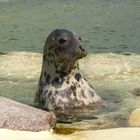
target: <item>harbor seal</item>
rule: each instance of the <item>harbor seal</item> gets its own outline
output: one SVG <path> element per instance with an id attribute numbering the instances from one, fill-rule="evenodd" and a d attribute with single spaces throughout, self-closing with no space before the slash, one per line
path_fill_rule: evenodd
<path id="1" fill-rule="evenodd" d="M 89 83 L 80 72 L 79 69 L 77 60 L 82 58 L 86 56 L 87 55 L 87 51 L 84 47 L 83 45 L 80 37 L 74 33 L 66 29 L 57 29 L 53 31 L 52 31 L 46 40 L 43 52 L 43 61 L 41 73 L 35 97 L 35 101 L 39 106 L 40 107 L 50 110 L 58 109 L 59 108 L 64 109 L 87 106 L 95 103 L 100 102 L 101 98 L 96 94 L 95 90 L 92 85 L 89 84 Z"/>

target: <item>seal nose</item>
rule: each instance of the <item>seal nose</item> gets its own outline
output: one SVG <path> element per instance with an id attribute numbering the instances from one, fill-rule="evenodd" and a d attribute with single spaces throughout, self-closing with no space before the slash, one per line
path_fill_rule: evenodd
<path id="1" fill-rule="evenodd" d="M 86 52 L 86 50 L 83 46 L 79 46 L 79 48 L 81 51 L 82 52 Z"/>

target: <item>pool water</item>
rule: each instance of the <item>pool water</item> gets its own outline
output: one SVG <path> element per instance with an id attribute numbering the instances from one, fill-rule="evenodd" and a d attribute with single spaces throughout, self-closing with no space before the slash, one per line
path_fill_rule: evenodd
<path id="1" fill-rule="evenodd" d="M 123 55 L 106 53 L 102 54 L 90 54 L 85 58 L 80 60 L 80 67 L 81 71 L 92 85 L 93 85 L 97 92 L 102 98 L 102 104 L 100 105 L 81 108 L 68 110 L 59 110 L 53 111 L 57 117 L 57 124 L 55 130 L 56 133 L 63 134 L 68 134 L 76 131 L 87 130 L 92 130 L 124 126 L 128 126 L 127 121 L 128 117 L 132 110 L 140 106 L 140 89 L 139 85 L 140 81 L 140 56 L 135 54 L 131 55 Z M 34 99 L 38 81 L 40 73 L 41 65 L 42 55 L 37 53 L 19 52 L 14 52 L 12 53 L 4 54 L 0 55 L 0 95 L 20 102 L 34 106 Z"/>
<path id="2" fill-rule="evenodd" d="M 82 37 L 83 41 L 88 49 L 90 53 L 106 53 L 110 52 L 117 53 L 129 53 L 127 52 L 136 53 L 140 54 L 140 27 L 139 29 L 140 21 L 140 1 L 138 0 L 89 0 L 50 0 L 52 1 L 46 0 L 0 0 L 0 52 L 19 51 L 42 52 L 43 45 L 46 38 L 51 31 L 57 28 L 66 28 L 76 32 Z"/>

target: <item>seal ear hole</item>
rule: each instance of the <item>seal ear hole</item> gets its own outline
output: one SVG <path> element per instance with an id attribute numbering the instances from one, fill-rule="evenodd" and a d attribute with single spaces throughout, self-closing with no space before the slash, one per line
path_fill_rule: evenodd
<path id="1" fill-rule="evenodd" d="M 82 40 L 80 36 L 79 38 L 80 42 Z"/>
<path id="2" fill-rule="evenodd" d="M 63 44 L 67 41 L 65 39 L 61 39 L 58 41 L 60 44 Z"/>

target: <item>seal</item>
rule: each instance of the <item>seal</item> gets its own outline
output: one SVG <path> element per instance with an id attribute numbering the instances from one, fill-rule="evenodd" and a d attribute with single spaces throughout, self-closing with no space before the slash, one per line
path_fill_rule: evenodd
<path id="1" fill-rule="evenodd" d="M 66 29 L 57 29 L 53 31 L 52 31 L 46 40 L 43 52 L 43 61 L 41 73 L 35 97 L 35 101 L 39 106 L 40 107 L 50 110 L 58 109 L 59 108 L 64 109 L 87 106 L 91 104 L 96 104 L 94 103 L 100 102 L 101 98 L 97 95 L 95 90 L 92 85 L 89 84 L 89 83 L 80 72 L 79 69 L 78 62 L 77 60 L 82 58 L 86 56 L 87 55 L 87 51 L 84 47 L 82 43 L 82 41 L 80 37 L 74 33 Z"/>

